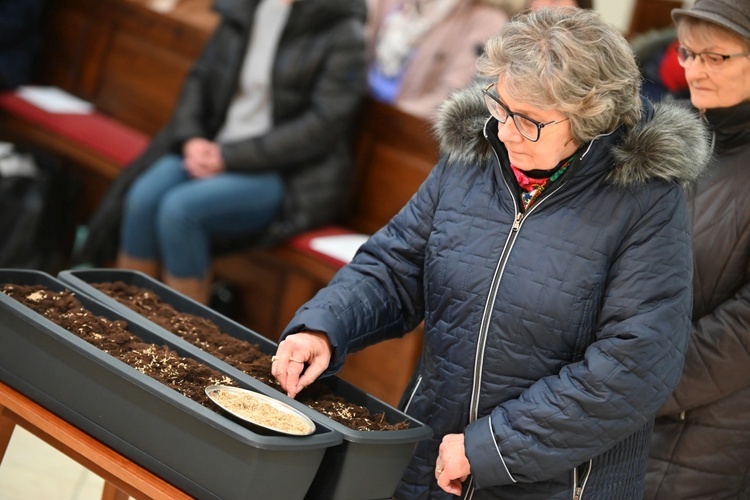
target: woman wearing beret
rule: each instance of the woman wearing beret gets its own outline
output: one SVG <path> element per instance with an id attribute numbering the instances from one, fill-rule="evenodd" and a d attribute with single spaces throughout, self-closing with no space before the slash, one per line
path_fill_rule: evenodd
<path id="1" fill-rule="evenodd" d="M 750 13 L 747 0 L 697 0 L 691 9 L 674 10 L 672 15 L 677 24 L 679 43 L 678 53 L 689 86 L 691 103 L 711 128 L 713 155 L 707 173 L 688 194 L 694 254 L 693 305 L 691 334 L 683 373 L 677 388 L 659 412 L 655 425 L 647 476 L 646 498 L 671 499 L 693 498 L 708 499 L 750 499 L 750 199 L 746 191 L 750 183 Z"/>

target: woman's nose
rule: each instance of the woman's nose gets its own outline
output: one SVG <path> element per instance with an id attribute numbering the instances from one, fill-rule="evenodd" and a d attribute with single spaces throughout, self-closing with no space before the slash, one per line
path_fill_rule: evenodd
<path id="1" fill-rule="evenodd" d="M 518 130 L 513 119 L 509 117 L 505 123 L 498 122 L 498 138 L 502 143 L 509 142 L 519 142 L 523 140 L 523 137 Z"/>
<path id="2" fill-rule="evenodd" d="M 690 64 L 684 67 L 685 75 L 686 79 L 690 80 L 700 78 L 706 75 L 705 65 L 700 57 L 695 57 Z"/>

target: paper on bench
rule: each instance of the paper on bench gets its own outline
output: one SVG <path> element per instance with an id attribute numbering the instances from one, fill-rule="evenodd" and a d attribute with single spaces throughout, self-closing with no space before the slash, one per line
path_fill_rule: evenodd
<path id="1" fill-rule="evenodd" d="M 83 114 L 90 114 L 94 109 L 93 104 L 83 100 L 57 87 L 35 86 L 22 86 L 17 91 L 17 95 L 21 98 L 42 109 L 50 113 Z"/>
<path id="2" fill-rule="evenodd" d="M 369 237 L 369 235 L 361 234 L 347 234 L 343 235 L 320 236 L 310 239 L 310 247 L 314 250 L 332 257 L 346 263 L 350 262 L 359 248 Z"/>

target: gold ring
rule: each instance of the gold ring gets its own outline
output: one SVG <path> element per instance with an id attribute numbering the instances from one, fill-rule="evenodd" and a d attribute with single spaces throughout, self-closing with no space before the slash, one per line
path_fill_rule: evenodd
<path id="1" fill-rule="evenodd" d="M 279 359 L 277 356 L 273 355 L 271 358 L 271 363 L 273 363 Z"/>
<path id="2" fill-rule="evenodd" d="M 440 476 L 443 470 L 443 468 L 437 465 L 435 469 L 437 476 Z"/>
<path id="3" fill-rule="evenodd" d="M 306 362 L 298 360 L 297 360 L 290 356 L 289 359 L 289 361 L 293 362 L 300 363 L 304 364 Z"/>

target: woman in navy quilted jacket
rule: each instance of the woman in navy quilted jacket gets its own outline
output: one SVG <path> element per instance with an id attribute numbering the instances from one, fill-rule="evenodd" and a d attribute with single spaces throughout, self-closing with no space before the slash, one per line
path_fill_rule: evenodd
<path id="1" fill-rule="evenodd" d="M 507 23 L 489 43 L 480 64 L 487 84 L 455 93 L 442 108 L 437 129 L 443 151 L 442 158 L 407 206 L 362 246 L 353 261 L 297 313 L 286 330 L 271 370 L 291 397 L 319 376 L 337 373 L 349 353 L 408 332 L 424 320 L 424 348 L 400 408 L 433 429 L 433 438 L 419 443 L 394 497 L 401 499 L 467 498 L 542 499 L 640 499 L 654 415 L 679 380 L 690 328 L 692 263 L 688 212 L 682 187 L 700 175 L 708 158 L 707 134 L 696 115 L 666 102 L 655 107 L 639 98 L 639 73 L 628 42 L 595 11 L 555 8 L 528 12 Z"/>

